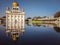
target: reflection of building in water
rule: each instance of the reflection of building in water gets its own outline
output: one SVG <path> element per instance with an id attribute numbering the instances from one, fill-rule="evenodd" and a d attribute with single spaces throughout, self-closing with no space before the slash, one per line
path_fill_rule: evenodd
<path id="1" fill-rule="evenodd" d="M 24 9 L 20 10 L 19 8 L 19 4 L 17 2 L 13 2 L 12 4 L 12 8 L 11 11 L 9 7 L 7 7 L 6 12 L 6 29 L 23 29 L 24 28 L 25 20 L 25 14 Z"/>
<path id="2" fill-rule="evenodd" d="M 57 25 L 55 24 L 42 24 L 36 23 L 32 23 L 33 26 L 38 26 L 38 27 L 42 26 L 47 27 L 53 27 Z"/>
<path id="3" fill-rule="evenodd" d="M 56 27 L 60 27 L 60 23 L 56 24 L 58 26 Z"/>
<path id="4" fill-rule="evenodd" d="M 47 27 L 59 27 L 60 29 L 60 23 L 58 24 L 53 23 L 55 24 L 51 23 L 52 24 L 46 24 L 40 23 L 42 24 L 38 23 L 31 23 L 27 22 L 26 24 L 29 26 L 33 26 L 31 25 L 35 26 L 39 26 L 38 27 L 42 26 Z"/>
<path id="5" fill-rule="evenodd" d="M 60 27 L 54 27 L 54 30 L 59 33 L 60 33 Z"/>
<path id="6" fill-rule="evenodd" d="M 6 36 L 8 37 L 10 34 L 13 41 L 17 41 L 20 35 L 24 35 L 23 34 L 25 30 L 11 30 L 10 33 L 7 29 L 6 32 Z"/>
<path id="7" fill-rule="evenodd" d="M 30 22 L 25 23 L 29 26 L 31 26 L 33 24 Z"/>
<path id="8" fill-rule="evenodd" d="M 33 26 L 36 26 L 40 27 L 41 25 L 42 24 L 33 23 L 32 22 Z"/>

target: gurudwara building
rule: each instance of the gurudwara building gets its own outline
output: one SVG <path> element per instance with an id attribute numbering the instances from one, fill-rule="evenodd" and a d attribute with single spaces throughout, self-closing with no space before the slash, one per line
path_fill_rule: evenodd
<path id="1" fill-rule="evenodd" d="M 16 29 L 24 29 L 25 27 L 25 14 L 24 9 L 20 10 L 19 5 L 17 2 L 13 2 L 12 4 L 12 8 L 11 11 L 9 7 L 7 7 L 6 12 L 6 29 L 10 30 L 11 29 L 15 30 Z"/>

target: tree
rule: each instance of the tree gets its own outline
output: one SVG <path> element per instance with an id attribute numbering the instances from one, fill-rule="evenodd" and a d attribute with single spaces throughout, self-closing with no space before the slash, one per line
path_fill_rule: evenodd
<path id="1" fill-rule="evenodd" d="M 31 17 L 26 18 L 29 19 L 31 19 Z"/>
<path id="2" fill-rule="evenodd" d="M 60 17 L 60 11 L 58 12 L 54 15 L 55 18 Z"/>

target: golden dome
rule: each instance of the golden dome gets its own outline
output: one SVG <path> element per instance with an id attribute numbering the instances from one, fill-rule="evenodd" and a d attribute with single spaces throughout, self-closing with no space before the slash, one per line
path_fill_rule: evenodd
<path id="1" fill-rule="evenodd" d="M 16 2 L 13 2 L 12 5 L 14 7 L 16 7 L 20 5 Z"/>

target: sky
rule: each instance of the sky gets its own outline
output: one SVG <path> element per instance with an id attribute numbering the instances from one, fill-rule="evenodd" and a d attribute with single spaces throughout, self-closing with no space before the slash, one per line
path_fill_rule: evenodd
<path id="1" fill-rule="evenodd" d="M 48 16 L 53 16 L 56 12 L 60 11 L 60 0 L 14 0 L 17 1 L 19 4 L 20 9 L 24 8 L 25 10 L 26 15 L 25 13 L 26 17 L 30 17 L 41 16 L 41 17 L 45 16 L 50 17 Z M 0 0 L 0 17 L 3 16 L 7 15 L 5 14 L 6 8 L 7 6 L 11 8 L 10 9 L 12 8 L 12 3 L 15 1 L 13 0 Z"/>

